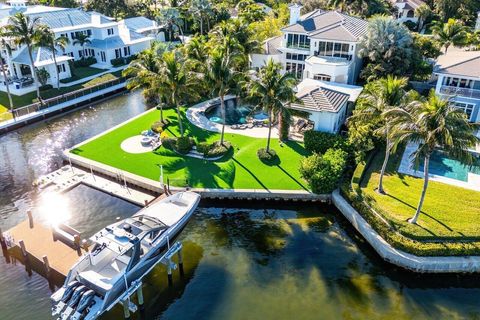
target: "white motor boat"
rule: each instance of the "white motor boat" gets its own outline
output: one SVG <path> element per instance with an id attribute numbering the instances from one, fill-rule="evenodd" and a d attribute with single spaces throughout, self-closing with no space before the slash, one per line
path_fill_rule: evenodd
<path id="1" fill-rule="evenodd" d="M 158 261 L 167 250 L 186 225 L 192 216 L 200 200 L 200 195 L 189 191 L 177 193 L 150 205 L 131 217 L 108 226 L 95 234 L 91 239 L 94 244 L 92 250 L 81 258 L 70 270 L 63 286 L 51 296 L 53 302 L 52 315 L 62 319 L 95 319 L 106 311 L 110 310 L 124 292 L 128 290 L 132 283 L 143 277 Z"/>

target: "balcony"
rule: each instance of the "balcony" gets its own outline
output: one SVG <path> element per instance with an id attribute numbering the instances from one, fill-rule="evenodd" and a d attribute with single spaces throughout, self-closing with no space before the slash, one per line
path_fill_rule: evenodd
<path id="1" fill-rule="evenodd" d="M 442 86 L 440 89 L 440 93 L 443 94 L 448 95 L 465 97 L 469 98 L 480 99 L 480 90 L 467 88 L 454 87 L 450 86 Z"/>
<path id="2" fill-rule="evenodd" d="M 310 45 L 306 45 L 305 43 L 305 45 L 295 44 L 287 44 L 286 48 L 287 47 L 289 49 L 301 50 L 310 51 Z"/>

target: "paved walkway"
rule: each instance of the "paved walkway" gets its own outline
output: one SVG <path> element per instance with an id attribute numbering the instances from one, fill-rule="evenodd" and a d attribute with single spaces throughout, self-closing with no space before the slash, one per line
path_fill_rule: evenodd
<path id="1" fill-rule="evenodd" d="M 205 117 L 205 112 L 214 102 L 218 102 L 218 97 L 198 104 L 191 107 L 187 110 L 186 114 L 187 118 L 190 122 L 196 126 L 209 131 L 217 132 L 221 132 L 222 128 L 222 124 L 216 123 L 211 121 Z M 257 138 L 268 138 L 268 127 L 257 127 L 242 129 L 233 129 L 231 126 L 227 125 L 225 127 L 225 133 L 229 133 L 242 135 Z M 279 138 L 278 130 L 275 126 L 274 128 L 273 126 L 271 136 L 273 138 Z M 225 100 L 236 98 L 234 96 L 230 95 L 225 97 Z"/>
<path id="2" fill-rule="evenodd" d="M 397 249 L 393 247 L 382 238 L 344 198 L 339 194 L 341 193 L 337 190 L 332 193 L 332 199 L 333 203 L 355 228 L 384 260 L 396 265 L 416 272 L 427 273 L 473 273 L 480 272 L 480 256 L 450 257 L 438 256 L 426 257 L 416 256 Z"/>

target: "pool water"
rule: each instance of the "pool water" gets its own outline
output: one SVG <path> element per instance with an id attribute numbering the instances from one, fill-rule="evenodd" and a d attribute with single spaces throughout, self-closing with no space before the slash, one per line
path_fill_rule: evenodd
<path id="1" fill-rule="evenodd" d="M 465 182 L 468 182 L 468 172 L 480 174 L 480 160 L 477 160 L 476 164 L 472 166 L 467 166 L 463 164 L 459 161 L 448 157 L 443 153 L 439 151 L 435 151 L 432 155 L 430 161 L 430 165 L 429 172 L 432 174 Z M 419 168 L 420 172 L 424 170 L 423 162 L 421 162 Z"/>
<path id="2" fill-rule="evenodd" d="M 246 118 L 252 111 L 251 107 L 243 105 L 237 105 L 236 101 L 235 99 L 225 100 L 225 119 L 227 125 L 242 124 L 246 124 Z M 210 108 L 205 112 L 205 115 L 210 121 L 218 123 L 223 123 L 222 118 L 222 113 L 220 104 L 216 104 Z"/>

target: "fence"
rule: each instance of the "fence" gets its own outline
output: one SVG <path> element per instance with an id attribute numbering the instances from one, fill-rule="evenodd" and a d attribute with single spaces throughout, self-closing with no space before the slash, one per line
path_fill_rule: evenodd
<path id="1" fill-rule="evenodd" d="M 16 118 L 27 115 L 31 113 L 36 112 L 63 103 L 70 101 L 83 96 L 91 94 L 97 91 L 105 89 L 125 82 L 125 78 L 121 78 L 116 79 L 112 80 L 90 87 L 81 89 L 71 92 L 67 93 L 51 98 L 43 100 L 42 103 L 38 102 L 20 108 L 14 109 L 14 114 Z M 7 114 L 10 115 L 10 112 L 6 112 L 1 114 L 0 115 L 0 119 L 4 119 L 12 118 L 7 116 Z"/>

